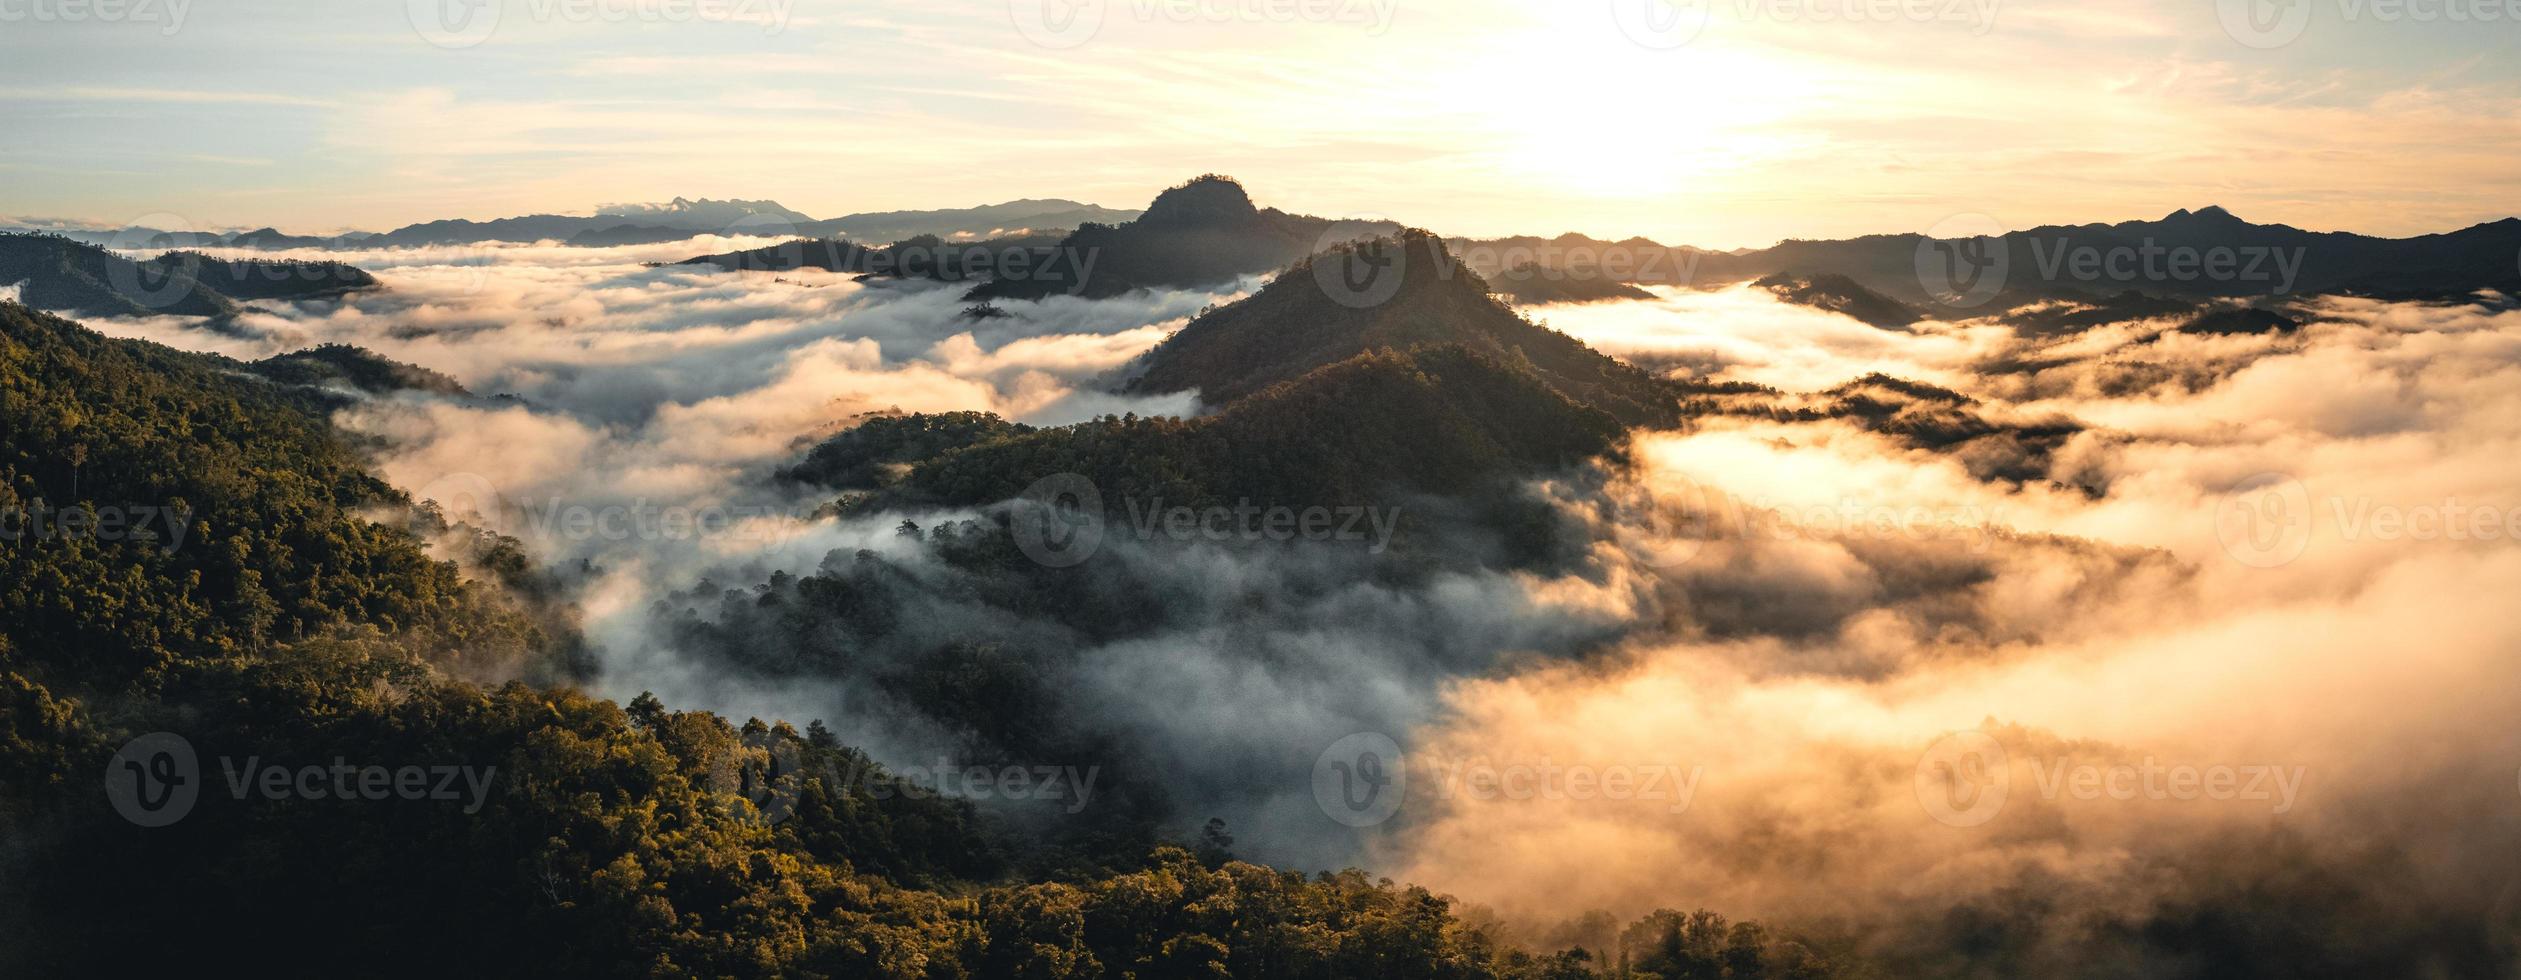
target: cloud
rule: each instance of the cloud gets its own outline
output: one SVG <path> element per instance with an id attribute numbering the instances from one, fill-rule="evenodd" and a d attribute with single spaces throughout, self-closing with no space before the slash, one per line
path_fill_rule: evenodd
<path id="1" fill-rule="evenodd" d="M 2510 951 L 2487 938 L 2512 926 L 2490 843 L 2521 821 L 2521 745 L 2507 721 L 2521 706 L 2520 626 L 2496 610 L 2521 580 L 2521 433 L 2513 429 L 2521 320 L 2508 312 L 2326 301 L 2300 343 L 2252 342 L 2252 357 L 2159 343 L 2141 356 L 2227 360 L 2211 385 L 2101 397 L 2081 387 L 2038 404 L 2113 426 L 2087 435 L 2076 465 L 2109 471 L 2106 496 L 1978 483 L 1950 459 L 1828 426 L 1726 425 L 1646 441 L 1624 482 L 1694 519 L 1603 528 L 1604 556 L 1649 584 L 1637 628 L 1617 656 L 1452 683 L 1437 721 L 1413 737 L 1410 802 L 1378 856 L 1407 877 L 1542 924 L 1597 906 L 1622 914 L 1700 905 L 1839 935 L 1909 971 L 2081 975 L 2252 964 L 2508 962 Z M 1439 778 L 1470 759 L 1595 772 L 1665 766 L 1701 777 L 1679 812 L 1670 797 L 1607 800 L 1444 792 Z M 2288 956 L 2222 923 L 2357 922 Z M 2002 781 L 2010 792 L 1982 824 L 1948 822 L 1957 803 Z M 1972 772 L 1941 770 L 1958 731 L 1971 747 Z M 1835 372 L 1870 367 L 1878 354 L 1840 351 Z M 1591 519 L 1599 501 L 1569 497 Z"/>
<path id="2" fill-rule="evenodd" d="M 1426 532 L 1399 565 L 1357 548 L 1253 548 L 1116 535 L 1078 577 L 1053 581 L 953 559 L 936 529 L 984 514 L 960 511 L 831 518 L 821 494 L 761 479 L 811 440 L 868 411 L 978 409 L 1048 425 L 1107 411 L 1182 412 L 1187 404 L 1111 396 L 1100 384 L 1200 308 L 1241 290 L 1005 304 L 1014 317 L 971 321 L 952 287 L 642 266 L 677 251 L 523 247 L 360 253 L 389 291 L 250 314 L 238 339 L 160 319 L 99 327 L 249 356 L 316 341 L 354 342 L 457 376 L 480 398 L 382 397 L 343 410 L 342 427 L 378 440 L 382 474 L 421 492 L 464 474 L 526 504 L 719 518 L 701 534 L 571 532 L 555 510 L 506 528 L 573 581 L 604 694 L 830 724 L 882 758 L 923 763 L 1013 739 L 1064 764 L 1095 760 L 1172 832 L 1224 816 L 1248 855 L 1309 868 L 1361 862 L 1545 930 L 1586 909 L 1712 908 L 1835 940 L 1913 974 L 2115 975 L 2359 963 L 2459 969 L 2509 962 L 2512 922 L 2495 843 L 2521 827 L 2519 625 L 2497 611 L 2521 578 L 2521 311 L 2331 299 L 2303 303 L 2295 335 L 2193 337 L 2130 323 L 2042 341 L 1981 320 L 1889 333 L 1735 288 L 1540 312 L 1598 349 L 1806 393 L 1879 372 L 1952 387 L 1991 418 L 2072 418 L 2085 426 L 2044 459 L 2049 479 L 1989 481 L 1962 459 L 1840 422 L 1708 417 L 1685 432 L 1639 435 L 1624 463 L 1542 475 L 1526 495 L 1564 555 L 1508 567 L 1445 499 L 1404 501 Z M 1390 736 L 1405 752 L 1409 788 L 1396 818 L 1358 831 L 1340 824 L 1316 783 L 1326 746 L 1360 731 Z M 936 714 L 901 684 L 945 669 L 1024 679 L 979 720 Z M 868 616 L 787 617 L 806 575 Z M 2291 945 L 2236 931 L 2235 922 L 2283 924 Z"/>

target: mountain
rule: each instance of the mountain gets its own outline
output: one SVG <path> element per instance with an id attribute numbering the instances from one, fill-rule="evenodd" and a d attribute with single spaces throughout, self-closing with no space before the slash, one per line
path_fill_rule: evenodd
<path id="1" fill-rule="evenodd" d="M 467 396 L 471 393 L 451 377 L 432 370 L 389 359 L 363 348 L 344 344 L 327 344 L 257 360 L 248 365 L 250 371 L 281 384 L 302 387 L 348 389 L 375 395 L 409 391 L 451 396 Z"/>
<path id="2" fill-rule="evenodd" d="M 380 284 L 371 274 L 345 263 L 328 261 L 220 259 L 189 251 L 170 252 L 142 263 L 162 269 L 180 269 L 233 300 L 280 300 L 289 301 L 334 298 L 351 292 L 379 288 Z"/>
<path id="3" fill-rule="evenodd" d="M 0 234 L 0 285 L 20 284 L 19 301 L 36 308 L 104 316 L 167 315 L 225 317 L 240 312 L 240 301 L 322 299 L 379 286 L 365 271 L 336 262 L 222 260 L 183 250 L 136 262 L 102 248 L 54 235 Z"/>
<path id="4" fill-rule="evenodd" d="M 1066 232 L 1091 224 L 1117 224 L 1135 220 L 1142 212 L 1113 209 L 1062 199 L 1026 199 L 975 208 L 861 213 L 800 225 L 798 234 L 809 237 L 852 239 L 862 241 L 889 242 L 924 236 L 944 238 L 1000 238 L 1053 231 Z"/>
<path id="5" fill-rule="evenodd" d="M 351 233 L 335 236 L 292 235 L 269 227 L 237 233 L 171 232 L 143 228 L 66 230 L 58 233 L 94 245 L 135 248 L 196 248 L 229 247 L 274 250 L 300 248 L 401 247 L 554 241 L 585 248 L 676 242 L 702 234 L 745 234 L 775 237 L 836 238 L 888 242 L 927 236 L 951 239 L 1016 237 L 1038 232 L 1065 232 L 1089 223 L 1117 223 L 1135 219 L 1140 213 L 1061 199 L 1020 200 L 972 208 L 864 213 L 819 220 L 771 201 L 690 199 L 678 197 L 666 203 L 607 205 L 592 215 L 536 214 L 480 221 L 451 219 L 414 223 L 381 234 Z"/>
<path id="6" fill-rule="evenodd" d="M 2250 223 L 2220 207 L 2178 210 L 2157 220 L 2038 227 L 1993 238 L 1987 256 L 2002 259 L 2002 290 L 1982 304 L 1959 308 L 1978 316 L 2044 300 L 2090 301 L 2131 291 L 2143 296 L 2203 299 L 2346 293 L 2412 298 L 2451 298 L 2482 288 L 2521 289 L 2521 219 L 2508 219 L 2443 234 L 2396 239 Z M 1885 296 L 1932 311 L 1954 311 L 1921 282 L 1920 262 L 1940 258 L 1947 246 L 1907 233 L 1831 241 L 1794 241 L 1738 254 L 1705 253 L 1699 269 L 1702 284 L 1752 280 L 1779 273 L 1841 275 Z"/>
<path id="7" fill-rule="evenodd" d="M 226 247 L 280 250 L 299 248 L 321 248 L 336 247 L 344 243 L 343 238 L 285 234 L 270 226 L 260 229 L 226 235 L 210 243 Z"/>
<path id="8" fill-rule="evenodd" d="M 1216 413 L 1192 419 L 1126 418 L 1007 434 L 954 449 L 913 465 L 890 493 L 869 500 L 871 509 L 917 503 L 973 505 L 1014 498 L 1037 480 L 1059 473 L 1079 473 L 1114 495 L 1107 503 L 1118 515 L 1122 495 L 1199 507 L 1249 501 L 1265 506 L 1337 506 L 1388 503 L 1404 494 L 1445 493 L 1472 499 L 1494 491 L 1501 479 L 1560 467 L 1616 450 L 1625 428 L 1608 413 L 1571 401 L 1528 368 L 1461 345 L 1362 352 L 1236 401 Z"/>
<path id="9" fill-rule="evenodd" d="M 2178 328 L 2181 332 L 2219 335 L 2293 333 L 2302 326 L 2299 321 L 2269 310 L 2246 307 L 2215 310 L 2194 318 Z"/>
<path id="10" fill-rule="evenodd" d="M 215 317 L 237 313 L 238 304 L 179 268 L 128 260 L 102 248 L 51 235 L 0 235 L 0 285 L 19 284 L 18 301 L 35 308 L 103 316 L 177 315 Z"/>
<path id="11" fill-rule="evenodd" d="M 2203 301 L 2150 296 L 2134 290 L 2123 290 L 2114 295 L 2082 301 L 2063 301 L 2033 304 L 2016 308 L 2001 317 L 2023 336 L 2040 337 L 2073 333 L 2106 324 L 2193 314 Z"/>
<path id="12" fill-rule="evenodd" d="M 1340 246 L 1294 265 L 1252 296 L 1200 316 L 1146 355 L 1130 389 L 1148 393 L 1195 391 L 1210 405 L 1228 404 L 1320 368 L 1373 351 L 1457 344 L 1495 361 L 1518 366 L 1572 402 L 1600 410 L 1628 425 L 1669 425 L 1680 417 L 1669 387 L 1640 370 L 1596 352 L 1575 339 L 1532 323 L 1491 296 L 1487 285 L 1432 234 L 1414 230 L 1392 237 Z M 1392 275 L 1398 281 L 1374 283 L 1363 295 L 1347 293 L 1349 284 Z"/>
<path id="13" fill-rule="evenodd" d="M 896 470 L 959 449 L 1000 438 L 1032 432 L 1034 427 L 1009 423 L 992 414 L 976 412 L 951 412 L 931 414 L 876 413 L 862 418 L 852 427 L 816 445 L 800 461 L 776 473 L 777 479 L 841 490 L 876 489 Z"/>
<path id="14" fill-rule="evenodd" d="M 1864 287 L 1846 276 L 1833 273 L 1803 274 L 1777 273 L 1761 278 L 1752 285 L 1769 291 L 1783 301 L 1841 314 L 1878 328 L 1903 329 L 1925 318 L 1917 310 Z"/>
<path id="15" fill-rule="evenodd" d="M 1055 249 L 1055 240 L 1044 236 L 971 242 L 947 242 L 932 236 L 925 236 L 874 248 L 844 239 L 792 239 L 772 246 L 687 258 L 670 265 L 712 265 L 732 271 L 789 271 L 812 268 L 879 278 L 910 278 L 957 282 L 987 279 L 1003 268 L 1022 268 L 1031 272 L 1059 268 L 1070 256 Z"/>
<path id="16" fill-rule="evenodd" d="M 1239 182 L 1213 173 L 1162 192 L 1137 219 L 1120 225 L 1088 224 L 1061 240 L 1057 248 L 1066 254 L 1092 256 L 1092 263 L 1067 263 L 1038 274 L 994 279 L 973 289 L 971 299 L 1034 299 L 1063 294 L 1105 299 L 1139 289 L 1208 287 L 1279 269 L 1327 244 L 1326 235 L 1388 233 L 1395 226 L 1369 223 L 1348 227 L 1328 220 L 1257 207 Z"/>
<path id="17" fill-rule="evenodd" d="M 1542 265 L 1535 261 L 1528 261 L 1490 274 L 1482 274 L 1494 293 L 1517 305 L 1537 305 L 1653 299 L 1655 295 L 1635 285 L 1604 275 L 1597 269 L 1569 269 Z"/>
<path id="18" fill-rule="evenodd" d="M 157 538 L 98 537 L 59 541 L 60 548 L 0 548 L 0 597 L 9 597 L 9 615 L 0 618 L 0 647 L 39 664 L 58 661 L 54 676 L 124 683 L 179 656 L 250 652 L 282 639 L 355 623 L 428 631 L 458 650 L 473 637 L 482 656 L 526 656 L 530 627 L 490 612 L 491 599 L 460 583 L 453 567 L 430 559 L 415 538 L 371 524 L 367 512 L 400 501 L 401 495 L 366 471 L 359 453 L 314 413 L 247 366 L 223 357 L 183 353 L 151 343 L 108 339 L 64 319 L 0 302 L 0 414 L 0 509 L 71 505 L 179 507 L 189 511 L 179 524 L 156 528 Z M 28 584 L 46 582 L 82 584 L 46 586 L 51 599 L 21 606 Z"/>
<path id="19" fill-rule="evenodd" d="M 400 247 L 507 242 L 567 241 L 577 236 L 626 228 L 672 229 L 687 233 L 680 237 L 706 233 L 789 235 L 814 219 L 770 201 L 688 199 L 678 197 L 665 204 L 609 205 L 590 216 L 540 214 L 481 221 L 451 219 L 412 224 L 361 240 L 366 247 Z"/>
<path id="20" fill-rule="evenodd" d="M 629 219 L 631 223 L 699 230 L 718 230 L 748 222 L 766 225 L 774 223 L 800 224 L 812 221 L 811 217 L 768 200 L 696 200 L 677 197 L 664 204 L 615 204 L 599 208 L 596 217 L 606 219 Z"/>
<path id="21" fill-rule="evenodd" d="M 1851 296 L 1847 284 L 1880 296 L 1864 302 L 1867 322 L 1894 327 L 1902 305 L 1922 315 L 1978 316 L 2039 307 L 2007 318 L 2029 333 L 2054 333 L 2121 319 L 2178 315 L 2215 299 L 2344 293 L 2396 299 L 2452 300 L 2482 289 L 2521 291 L 2521 219 L 2509 218 L 2446 233 L 2396 239 L 2250 223 L 2219 206 L 2175 211 L 2157 220 L 2046 226 L 2001 235 L 1986 255 L 2002 258 L 2001 287 L 1965 306 L 1946 304 L 1921 279 L 1946 275 L 1920 262 L 1943 261 L 1948 246 L 1917 234 L 1873 235 L 1841 240 L 1788 240 L 1768 248 L 1718 252 L 1633 238 L 1615 243 L 1576 235 L 1450 241 L 1467 263 L 1486 277 L 1527 266 L 1571 280 L 1718 286 L 1781 277 L 1780 284 L 1840 276 L 1816 294 L 1794 286 L 1829 309 L 1829 296 Z"/>
<path id="22" fill-rule="evenodd" d="M 1820 392 L 1790 393 L 1744 382 L 1688 383 L 1692 413 L 1755 418 L 1787 422 L 1841 421 L 1898 441 L 1908 447 L 1950 456 L 1978 479 L 2022 484 L 2047 481 L 2055 455 L 2085 428 L 2065 417 L 1989 417 L 1978 400 L 1936 385 L 1874 373 Z"/>

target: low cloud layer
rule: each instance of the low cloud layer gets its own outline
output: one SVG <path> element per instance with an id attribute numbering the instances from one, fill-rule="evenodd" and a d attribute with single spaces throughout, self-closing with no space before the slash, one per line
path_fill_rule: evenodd
<path id="1" fill-rule="evenodd" d="M 2084 426 L 2044 458 L 2047 479 L 1989 481 L 1961 460 L 1840 421 L 1709 418 L 1684 433 L 1640 435 L 1629 465 L 1550 475 L 1529 487 L 1577 550 L 1563 569 L 1379 572 L 1364 553 L 1112 543 L 1097 583 L 1149 610 L 1127 635 L 1101 636 L 974 598 L 976 582 L 893 529 L 902 516 L 931 527 L 975 514 L 811 517 L 823 497 L 762 479 L 811 440 L 870 410 L 985 410 L 1037 424 L 1194 410 L 1188 399 L 1121 399 L 1098 384 L 1221 293 L 1006 304 L 1012 318 L 971 320 L 953 287 L 641 266 L 656 252 L 521 247 L 352 254 L 388 291 L 244 316 L 239 337 L 168 321 L 97 322 L 99 329 L 250 358 L 323 341 L 354 343 L 455 376 L 475 399 L 393 395 L 342 410 L 344 428 L 380 440 L 380 471 L 416 494 L 726 511 L 719 533 L 610 537 L 542 525 L 503 527 L 576 582 L 604 693 L 767 717 L 822 718 L 889 761 L 926 762 L 958 741 L 844 670 L 822 683 L 765 683 L 734 676 L 656 628 L 660 599 L 701 607 L 695 585 L 736 590 L 879 557 L 915 639 L 964 636 L 1056 651 L 1042 688 L 1174 797 L 1178 831 L 1224 815 L 1248 855 L 1312 867 L 1355 861 L 1488 907 L 1540 936 L 1580 911 L 1704 907 L 1836 938 L 1919 972 L 2116 975 L 2225 969 L 2232 951 L 2284 945 L 2236 932 L 2244 921 L 2301 934 L 2300 955 L 2403 974 L 2510 963 L 2514 904 L 2496 843 L 2521 827 L 2521 626 L 2496 608 L 2521 582 L 2521 312 L 2316 300 L 2296 334 L 2195 336 L 2140 322 L 2032 341 L 1989 319 L 1884 331 L 1747 290 L 1659 290 L 1656 300 L 1536 309 L 1535 316 L 1604 350 L 1661 369 L 1808 394 L 1876 372 L 1954 389 L 1991 419 L 2068 418 Z M 1395 810 L 1358 820 L 1359 757 L 1324 751 L 1354 735 L 1391 740 L 1408 783 Z M 1446 541 L 1425 553 L 1474 554 L 1479 543 Z"/>
<path id="2" fill-rule="evenodd" d="M 1477 760 L 1598 770 L 1673 767 L 1699 776 L 1686 799 L 1589 799 L 1456 791 L 1415 795 L 1384 843 L 1385 867 L 1538 923 L 1596 906 L 1627 915 L 1677 903 L 1813 925 L 1918 969 L 2097 975 L 2225 968 L 2245 929 L 2304 930 L 2303 963 L 2368 963 L 2385 972 L 2457 971 L 2510 961 L 2512 890 L 2497 844 L 2521 824 L 2520 627 L 2499 609 L 2521 580 L 2521 315 L 2333 300 L 2298 337 L 2183 338 L 2096 351 L 2031 376 L 1974 376 L 1932 340 L 1890 350 L 1913 377 L 1941 370 L 1965 392 L 2092 423 L 2056 466 L 2097 476 L 2107 495 L 1977 483 L 1949 459 L 1834 426 L 1726 424 L 1644 442 L 1626 488 L 1666 518 L 1603 526 L 1603 560 L 1636 586 L 1639 632 L 1615 657 L 1460 682 L 1445 693 L 1446 718 L 1417 736 L 1411 777 Z M 1801 360 L 1824 377 L 1880 368 L 1885 353 L 1787 334 L 1787 353 L 1741 360 L 1752 373 Z M 2102 383 L 2145 363 L 2168 368 L 2150 388 Z M 1650 310 L 1607 313 L 1621 334 Z"/>

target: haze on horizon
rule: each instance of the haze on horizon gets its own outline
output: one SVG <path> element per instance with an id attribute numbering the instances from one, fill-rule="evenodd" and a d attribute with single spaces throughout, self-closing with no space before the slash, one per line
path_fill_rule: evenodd
<path id="1" fill-rule="evenodd" d="M 2157 217 L 2176 208 L 2222 205 L 2251 220 L 2401 237 L 2508 217 L 2521 197 L 2521 2 L 2301 0 L 2257 34 L 2246 4 L 2147 0 L 2108 12 L 2054 0 L 1724 0 L 1693 6 L 1638 0 L 1545 5 L 1483 0 L 966 0 L 914 3 L 789 0 L 503 0 L 373 5 L 154 0 L 102 21 L 93 10 L 30 0 L 0 10 L 0 123 L 19 136 L 0 152 L 0 215 L 121 223 L 164 214 L 201 228 L 274 226 L 303 234 L 697 197 L 769 199 L 819 217 L 1051 196 L 1139 208 L 1158 190 L 1202 171 L 1234 173 L 1268 204 L 1327 216 L 1384 216 L 1464 235 L 1587 233 L 1720 247 L 1926 229 L 1954 213 L 1985 213 L 2012 227 Z"/>

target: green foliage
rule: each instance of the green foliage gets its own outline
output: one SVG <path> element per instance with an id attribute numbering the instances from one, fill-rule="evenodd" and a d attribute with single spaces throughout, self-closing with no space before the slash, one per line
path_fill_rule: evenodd
<path id="1" fill-rule="evenodd" d="M 1013 498 L 1034 481 L 1061 472 L 1091 478 L 1116 514 L 1122 499 L 1158 499 L 1193 507 L 1253 501 L 1266 506 L 1363 506 L 1410 492 L 1480 493 L 1508 480 L 1615 450 L 1623 430 L 1614 418 L 1568 401 L 1533 374 L 1460 346 L 1407 351 L 1371 350 L 1237 402 L 1218 414 L 1195 419 L 1123 417 L 1005 437 L 919 463 L 896 491 L 899 501 L 976 504 Z"/>
<path id="2" fill-rule="evenodd" d="M 459 382 L 441 373 L 383 357 L 360 347 L 342 344 L 327 344 L 270 357 L 251 363 L 252 371 L 282 384 L 305 386 L 342 386 L 373 394 L 386 394 L 398 391 L 414 391 L 453 396 L 470 394 Z"/>
<path id="3" fill-rule="evenodd" d="M 0 624 L 22 660 L 57 682 L 114 689 L 143 680 L 182 651 L 218 656 L 248 655 L 354 623 L 405 635 L 451 663 L 517 664 L 551 640 L 484 590 L 463 582 L 453 564 L 431 560 L 411 533 L 360 517 L 372 508 L 404 505 L 405 497 L 371 475 L 324 421 L 285 401 L 269 386 L 237 377 L 234 363 L 140 343 L 107 340 L 69 322 L 0 304 L 0 522 L 15 540 L 0 540 Z M 124 516 L 123 528 L 85 530 L 88 514 Z"/>
<path id="4" fill-rule="evenodd" d="M 814 446 L 800 462 L 779 472 L 779 479 L 839 489 L 873 489 L 884 484 L 895 469 L 954 450 L 1005 436 L 1033 432 L 1033 427 L 1006 422 L 993 414 L 981 412 L 951 412 L 931 414 L 872 414 L 862 417 L 856 425 Z"/>
<path id="5" fill-rule="evenodd" d="M 188 275 L 232 300 L 300 300 L 333 298 L 352 291 L 378 288 L 379 282 L 366 271 L 340 262 L 279 259 L 221 259 L 190 251 L 171 251 L 143 263 L 171 274 Z"/>

